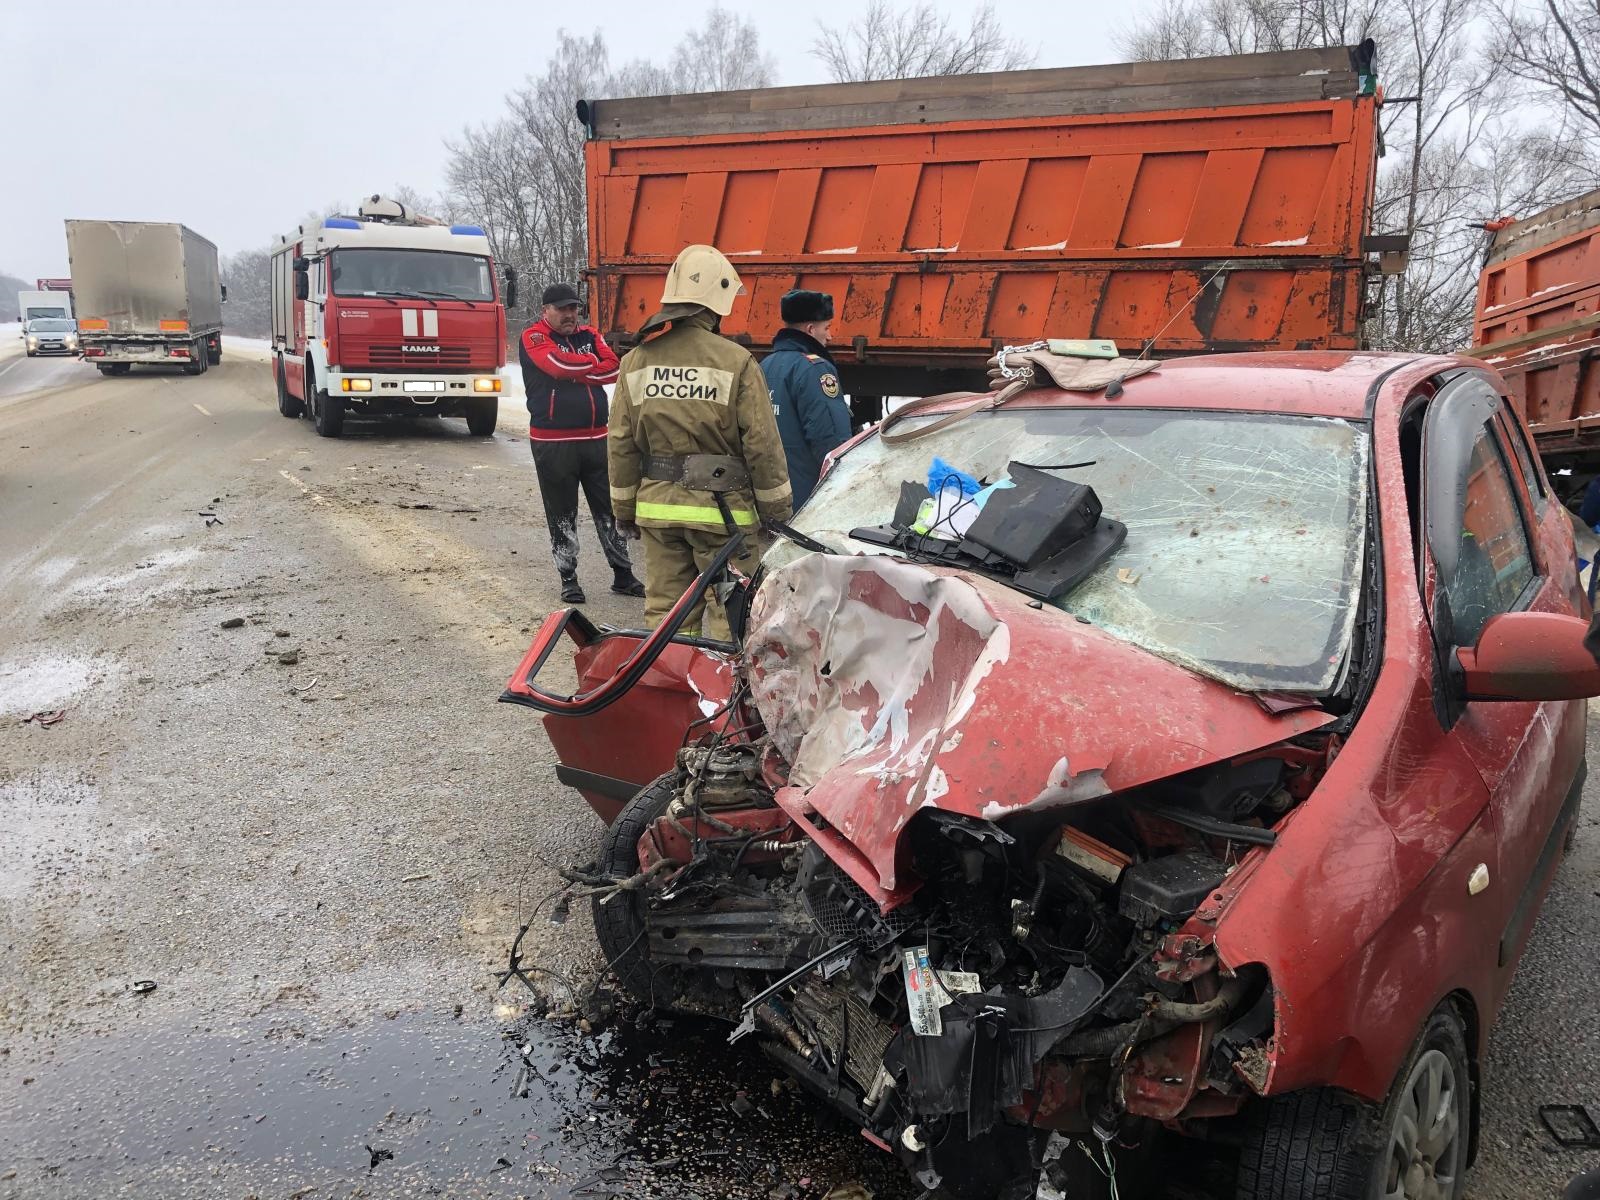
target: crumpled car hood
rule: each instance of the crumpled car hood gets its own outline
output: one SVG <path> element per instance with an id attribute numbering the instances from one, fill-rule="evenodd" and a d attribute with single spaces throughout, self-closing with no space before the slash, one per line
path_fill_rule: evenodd
<path id="1" fill-rule="evenodd" d="M 753 700 L 791 773 L 776 800 L 808 827 L 846 871 L 883 906 L 891 908 L 914 890 L 897 861 L 901 833 L 918 809 L 930 807 L 983 819 L 1063 807 L 1257 750 L 1324 725 L 1333 718 L 1312 708 L 1271 715 L 1252 698 L 1117 639 L 1055 608 L 1031 608 L 1025 596 L 988 579 L 882 556 L 808 555 L 767 574 L 753 602 L 744 650 Z"/>

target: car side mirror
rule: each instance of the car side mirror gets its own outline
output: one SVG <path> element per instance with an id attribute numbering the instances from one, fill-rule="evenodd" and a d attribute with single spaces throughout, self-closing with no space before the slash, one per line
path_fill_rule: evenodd
<path id="1" fill-rule="evenodd" d="M 1486 623 L 1475 647 L 1456 650 L 1463 692 L 1467 700 L 1540 701 L 1577 699 L 1600 696 L 1600 663 L 1584 643 L 1590 623 L 1579 617 L 1556 613 L 1518 612 L 1495 615 Z"/>
<path id="2" fill-rule="evenodd" d="M 297 300 L 308 300 L 310 295 L 309 274 L 305 271 L 297 271 L 294 275 L 294 293 Z"/>
<path id="3" fill-rule="evenodd" d="M 504 282 L 505 286 L 504 293 L 504 304 L 507 310 L 515 310 L 518 303 L 518 274 L 516 268 L 507 266 L 503 271 Z"/>

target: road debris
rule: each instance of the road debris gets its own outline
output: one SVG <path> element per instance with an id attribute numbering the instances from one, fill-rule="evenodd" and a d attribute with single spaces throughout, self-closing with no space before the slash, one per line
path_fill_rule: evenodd
<path id="1" fill-rule="evenodd" d="M 309 683 L 302 686 L 297 686 L 291 682 L 290 691 L 296 693 L 302 693 L 307 692 L 316 687 L 320 680 L 320 676 L 314 676 Z"/>
<path id="2" fill-rule="evenodd" d="M 427 880 L 431 878 L 431 872 L 424 872 L 411 875 L 403 878 L 401 882 L 408 883 Z"/>
<path id="3" fill-rule="evenodd" d="M 297 665 L 300 661 L 300 652 L 298 648 L 276 654 L 277 660 L 280 665 L 291 666 Z"/>
<path id="4" fill-rule="evenodd" d="M 1584 1106 L 1574 1104 L 1540 1105 L 1538 1112 L 1541 1121 L 1556 1143 L 1563 1148 L 1584 1149 L 1600 1149 L 1600 1128 Z"/>
<path id="5" fill-rule="evenodd" d="M 131 984 L 130 989 L 135 995 L 143 995 L 148 994 L 156 990 L 158 984 L 153 980 L 145 979 L 135 981 Z"/>
<path id="6" fill-rule="evenodd" d="M 243 627 L 245 624 L 245 617 L 228 617 L 220 622 L 220 627 L 224 629 L 234 629 Z"/>
<path id="7" fill-rule="evenodd" d="M 380 1162 L 394 1159 L 394 1151 L 389 1149 L 376 1149 L 364 1143 L 364 1148 L 368 1151 L 370 1160 L 368 1169 L 369 1174 Z"/>
<path id="8" fill-rule="evenodd" d="M 21 724 L 33 723 L 41 727 L 53 726 L 63 720 L 66 714 L 65 709 L 36 712 L 27 717 L 22 719 Z"/>

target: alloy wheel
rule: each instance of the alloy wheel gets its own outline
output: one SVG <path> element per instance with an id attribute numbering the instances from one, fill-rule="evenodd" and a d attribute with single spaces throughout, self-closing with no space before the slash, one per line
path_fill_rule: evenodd
<path id="1" fill-rule="evenodd" d="M 1390 1129 L 1383 1200 L 1455 1200 L 1465 1152 L 1460 1119 L 1460 1081 L 1449 1057 L 1438 1049 L 1429 1049 L 1418 1058 L 1406 1080 Z"/>

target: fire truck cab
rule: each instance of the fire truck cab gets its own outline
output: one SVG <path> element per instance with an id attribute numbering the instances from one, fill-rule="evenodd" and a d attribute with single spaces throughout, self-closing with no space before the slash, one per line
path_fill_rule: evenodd
<path id="1" fill-rule="evenodd" d="M 272 256 L 272 349 L 279 410 L 286 417 L 310 416 L 321 436 L 340 436 L 346 414 L 464 416 L 473 435 L 491 436 L 497 420 L 506 342 L 505 304 L 515 305 L 516 279 L 508 268 L 503 297 L 486 234 L 477 226 L 445 223 L 413 213 L 398 202 L 375 195 L 362 202 L 356 216 L 331 216 L 281 237 Z"/>

